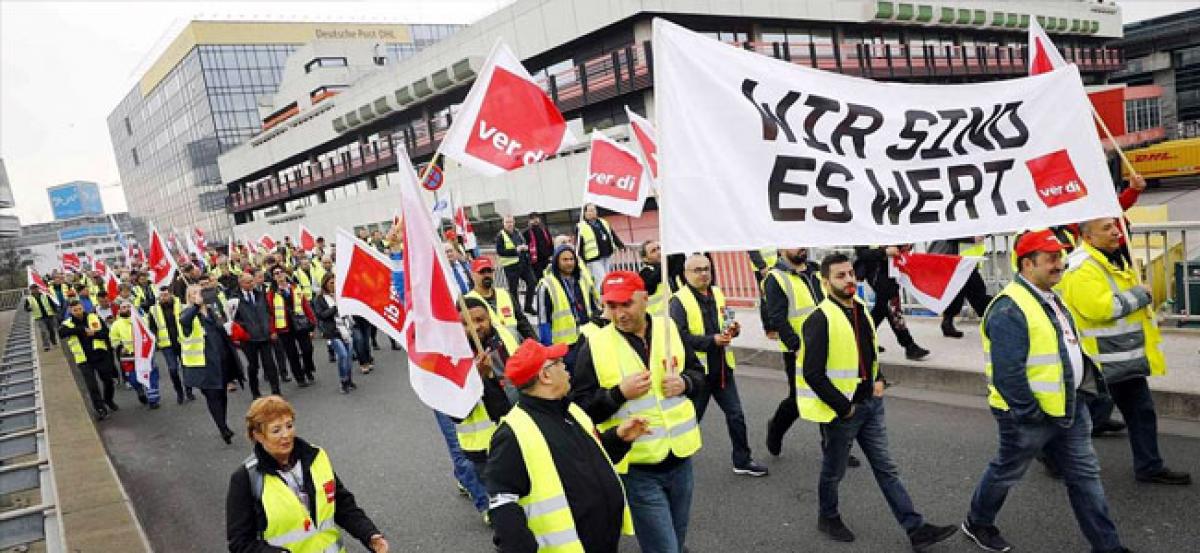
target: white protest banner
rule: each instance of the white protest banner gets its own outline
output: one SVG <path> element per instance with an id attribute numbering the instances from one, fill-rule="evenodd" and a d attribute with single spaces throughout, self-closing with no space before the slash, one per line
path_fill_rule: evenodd
<path id="1" fill-rule="evenodd" d="M 587 176 L 583 192 L 583 204 L 592 203 L 598 206 L 633 217 L 641 217 L 647 193 L 647 178 L 644 167 L 638 157 L 631 151 L 608 138 L 598 131 L 593 131 Z"/>
<path id="2" fill-rule="evenodd" d="M 661 20 L 654 20 L 655 84 L 659 146 L 659 187 L 669 199 L 660 212 L 663 252 L 747 250 L 776 246 L 823 246 L 907 243 L 1045 227 L 1121 213 L 1106 162 L 1094 129 L 1087 99 L 1074 65 L 1032 77 L 967 85 L 920 85 L 876 82 L 794 65 L 727 45 Z"/>

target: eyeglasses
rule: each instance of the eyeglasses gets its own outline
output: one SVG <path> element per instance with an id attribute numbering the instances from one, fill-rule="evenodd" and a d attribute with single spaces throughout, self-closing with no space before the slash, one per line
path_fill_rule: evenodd
<path id="1" fill-rule="evenodd" d="M 707 273 L 711 271 L 711 267 L 698 267 L 696 268 L 688 269 L 688 272 L 697 273 Z"/>

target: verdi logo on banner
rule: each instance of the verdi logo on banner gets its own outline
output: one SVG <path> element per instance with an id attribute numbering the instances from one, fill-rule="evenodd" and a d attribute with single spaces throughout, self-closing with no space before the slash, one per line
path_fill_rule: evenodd
<path id="1" fill-rule="evenodd" d="M 883 83 L 802 67 L 724 45 L 661 20 L 655 21 L 659 186 L 670 199 L 663 207 L 664 249 L 671 252 L 780 246 L 780 237 L 797 236 L 803 246 L 905 243 L 1044 227 L 1119 213 L 1119 207 L 1076 67 L 1070 65 L 1042 75 L 1005 81 L 962 85 L 921 85 Z"/>
<path id="2" fill-rule="evenodd" d="M 484 97 L 475 128 L 466 145 L 466 152 L 499 167 L 511 169 L 538 162 L 558 150 L 565 128 L 565 121 L 551 101 L 539 87 L 517 76 L 501 67 L 497 67 Z M 522 107 L 533 104 L 543 106 L 541 110 L 527 110 Z"/>

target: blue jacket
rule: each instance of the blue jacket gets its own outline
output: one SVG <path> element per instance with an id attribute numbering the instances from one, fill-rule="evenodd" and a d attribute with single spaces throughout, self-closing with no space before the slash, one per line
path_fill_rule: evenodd
<path id="1" fill-rule="evenodd" d="M 1069 427 L 1074 423 L 1076 393 L 1066 393 L 1066 417 L 1050 417 L 1042 411 L 1030 388 L 1026 371 L 1026 363 L 1029 347 L 1028 325 L 1023 313 L 1014 300 L 1006 296 L 998 296 L 986 310 L 983 326 L 991 341 L 992 383 L 1010 408 L 1009 414 L 1021 422 L 1039 423 L 1051 418 L 1060 426 Z M 1084 382 L 1080 389 L 1091 394 L 1107 395 L 1107 389 L 1100 372 L 1086 354 L 1083 355 L 1083 375 L 1076 375 L 1072 373 L 1070 360 L 1058 319 L 1039 291 L 1034 288 L 1023 279 L 1017 278 L 1016 282 L 1028 289 L 1037 299 L 1057 331 L 1060 359 L 1064 367 L 1064 384 L 1067 390 L 1075 390 L 1077 378 L 1084 378 Z M 1059 307 L 1064 314 L 1069 312 L 1059 299 Z M 1072 319 L 1072 326 L 1076 336 L 1080 335 L 1074 324 Z"/>

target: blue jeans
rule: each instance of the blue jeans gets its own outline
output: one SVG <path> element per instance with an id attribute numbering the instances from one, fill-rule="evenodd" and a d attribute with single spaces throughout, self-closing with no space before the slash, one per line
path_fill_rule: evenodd
<path id="1" fill-rule="evenodd" d="M 489 502 L 487 491 L 475 470 L 474 465 L 461 451 L 458 441 L 454 423 L 446 414 L 434 410 L 435 417 L 445 441 L 452 461 L 454 476 L 470 495 L 478 512 L 483 512 L 487 510 Z"/>
<path id="2" fill-rule="evenodd" d="M 1076 520 L 1094 551 L 1110 551 L 1121 547 L 1116 528 L 1109 515 L 1107 503 L 1099 476 L 1100 468 L 1090 437 L 1092 423 L 1084 397 L 1078 396 L 1075 404 L 1074 423 L 1069 429 L 1048 421 L 1036 424 L 1019 423 L 1008 412 L 992 409 L 999 428 L 999 453 L 988 465 L 973 495 L 968 519 L 972 524 L 993 525 L 1010 489 L 1021 479 L 1037 453 L 1044 448 L 1062 473 Z"/>
<path id="3" fill-rule="evenodd" d="M 180 377 L 181 357 L 180 350 L 174 347 L 159 349 L 167 366 L 169 375 L 179 400 L 185 396 L 185 390 L 188 397 L 193 395 L 191 388 L 185 388 Z"/>
<path id="4" fill-rule="evenodd" d="M 878 485 L 898 523 L 909 533 L 924 524 L 923 516 L 916 512 L 910 497 L 899 477 L 898 470 L 888 451 L 884 404 L 882 399 L 872 397 L 855 406 L 855 414 L 849 419 L 836 419 L 822 425 L 823 445 L 823 460 L 818 484 L 819 506 L 819 516 L 826 518 L 838 516 L 838 485 L 844 476 L 852 443 L 857 441 L 871 467 Z"/>
<path id="5" fill-rule="evenodd" d="M 149 375 L 149 386 L 144 386 L 138 381 L 136 370 L 124 373 L 125 379 L 137 393 L 145 395 L 149 405 L 158 405 L 160 401 L 160 394 L 158 384 L 159 371 L 152 361 L 152 368 Z"/>
<path id="6" fill-rule="evenodd" d="M 627 474 L 622 477 L 637 539 L 642 553 L 681 553 L 685 542 L 691 505 L 694 479 L 690 457 L 669 470 L 661 472 L 642 469 L 635 465 L 631 465 Z"/>
<path id="7" fill-rule="evenodd" d="M 1147 476 L 1155 474 L 1164 469 L 1164 463 L 1159 452 L 1157 436 L 1157 424 L 1155 408 L 1146 378 L 1138 377 L 1108 385 L 1114 405 L 1120 410 L 1127 425 L 1127 431 L 1133 457 L 1135 474 L 1139 476 Z"/>
<path id="8" fill-rule="evenodd" d="M 374 360 L 371 351 L 371 346 L 368 333 L 368 329 L 356 324 L 352 331 L 352 340 L 354 349 L 360 366 L 363 365 L 373 364 Z"/>
<path id="9" fill-rule="evenodd" d="M 335 355 L 340 380 L 344 383 L 351 380 L 351 364 L 349 346 L 343 339 L 339 338 L 328 339 L 328 343 Z"/>
<path id="10" fill-rule="evenodd" d="M 702 387 L 694 401 L 698 421 L 702 420 L 709 404 L 710 397 L 714 399 L 725 415 L 726 424 L 731 442 L 731 453 L 732 463 L 735 468 L 744 468 L 751 462 L 751 452 L 748 442 L 747 431 L 744 412 L 740 400 L 733 371 L 726 371 L 723 386 L 719 376 L 708 378 L 705 386 Z"/>

